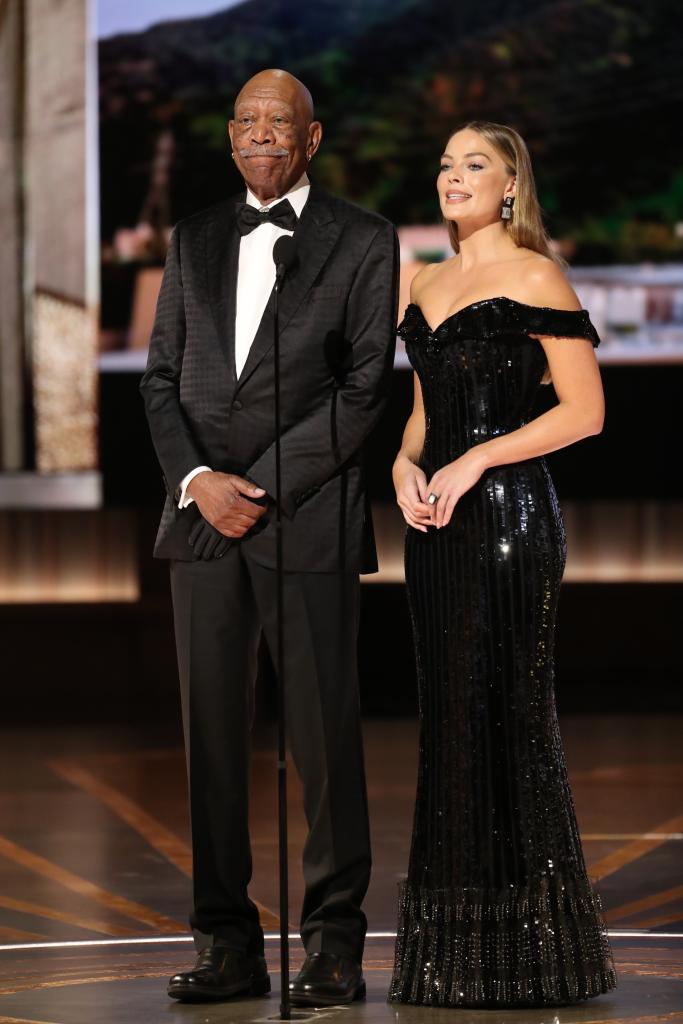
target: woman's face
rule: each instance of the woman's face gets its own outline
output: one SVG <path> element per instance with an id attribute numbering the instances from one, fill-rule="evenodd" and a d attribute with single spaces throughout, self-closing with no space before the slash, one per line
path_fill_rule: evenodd
<path id="1" fill-rule="evenodd" d="M 515 193 L 514 178 L 507 171 L 502 158 L 484 138 L 472 129 L 463 129 L 452 136 L 441 159 L 437 185 L 441 209 L 445 219 L 457 221 L 459 225 L 484 225 L 500 219 L 503 198 Z"/>

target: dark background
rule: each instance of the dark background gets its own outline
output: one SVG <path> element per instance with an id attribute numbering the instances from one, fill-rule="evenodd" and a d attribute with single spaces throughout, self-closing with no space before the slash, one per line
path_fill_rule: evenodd
<path id="1" fill-rule="evenodd" d="M 6 688 L 5 712 L 18 721 L 150 721 L 177 724 L 179 712 L 167 562 L 152 559 L 151 552 L 164 492 L 137 391 L 138 374 L 109 374 L 102 377 L 102 458 L 108 506 L 125 510 L 137 534 L 141 595 L 138 603 L 110 605 L 0 607 L 0 616 L 12 640 L 3 657 L 6 679 L 32 679 L 32 685 Z M 628 583 L 564 583 L 561 591 L 556 642 L 556 685 L 559 711 L 644 712 L 682 709 L 683 649 L 680 638 L 683 604 L 680 583 Z M 681 473 L 667 443 L 678 432 L 683 367 L 603 367 L 608 413 L 603 433 L 546 457 L 561 500 L 657 498 L 666 501 L 681 496 Z M 369 716 L 416 714 L 415 678 L 408 610 L 403 585 L 363 585 L 360 656 L 363 713 Z M 389 409 L 369 445 L 368 472 L 374 499 L 391 500 L 390 459 L 387 454 L 396 450 L 412 399 L 411 374 L 396 372 Z M 272 715 L 274 707 L 272 668 L 264 650 L 258 698 L 261 714 Z M 550 388 L 541 390 L 538 412 L 553 401 Z"/>

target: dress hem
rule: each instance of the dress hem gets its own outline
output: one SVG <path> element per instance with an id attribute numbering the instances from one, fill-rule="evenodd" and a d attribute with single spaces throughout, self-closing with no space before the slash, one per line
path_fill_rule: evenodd
<path id="1" fill-rule="evenodd" d="M 404 881 L 399 884 L 399 923 L 395 962 L 387 1001 L 439 1006 L 537 1006 L 568 1005 L 615 989 L 617 980 L 599 898 L 586 877 L 563 878 L 558 874 L 542 878 L 537 885 L 514 886 L 501 890 L 474 888 L 430 889 L 412 886 Z"/>

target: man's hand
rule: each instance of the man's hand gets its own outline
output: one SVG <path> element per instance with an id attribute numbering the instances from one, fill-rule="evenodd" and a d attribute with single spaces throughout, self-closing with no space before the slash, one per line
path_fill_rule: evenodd
<path id="1" fill-rule="evenodd" d="M 195 501 L 203 517 L 217 530 L 226 537 L 240 539 L 261 517 L 267 508 L 247 499 L 250 498 L 262 498 L 266 493 L 263 489 L 236 475 L 217 472 L 202 472 L 191 480 L 187 492 Z"/>
<path id="2" fill-rule="evenodd" d="M 189 535 L 189 542 L 198 558 L 205 560 L 222 557 L 230 546 L 231 540 L 219 532 L 200 515 Z"/>

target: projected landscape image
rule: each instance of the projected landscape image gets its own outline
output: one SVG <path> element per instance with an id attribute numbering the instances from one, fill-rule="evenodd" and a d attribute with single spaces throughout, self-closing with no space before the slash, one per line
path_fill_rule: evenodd
<path id="1" fill-rule="evenodd" d="M 101 350 L 119 359 L 146 348 L 167 240 L 174 221 L 238 191 L 241 185 L 229 158 L 225 129 L 234 96 L 248 76 L 267 66 L 284 67 L 307 82 L 326 134 L 311 172 L 324 187 L 389 217 L 400 230 L 403 263 L 402 304 L 412 275 L 424 263 L 451 254 L 435 198 L 434 181 L 443 142 L 460 122 L 475 118 L 503 121 L 517 127 L 530 145 L 547 226 L 560 252 L 571 262 L 574 284 L 605 340 L 599 358 L 612 361 L 683 360 L 683 138 L 671 129 L 678 119 L 683 93 L 678 59 L 680 39 L 671 32 L 670 5 L 660 0 L 646 6 L 626 1 L 569 5 L 540 0 L 523 5 L 483 2 L 455 5 L 449 0 L 358 0 L 291 4 L 276 0 L 250 0 L 210 15 L 168 22 L 102 39 L 99 45 L 102 269 Z"/>

